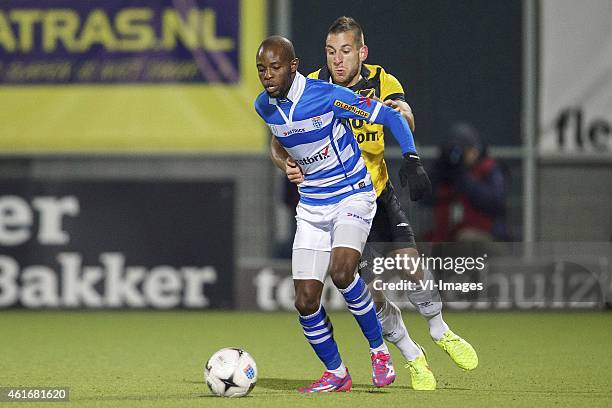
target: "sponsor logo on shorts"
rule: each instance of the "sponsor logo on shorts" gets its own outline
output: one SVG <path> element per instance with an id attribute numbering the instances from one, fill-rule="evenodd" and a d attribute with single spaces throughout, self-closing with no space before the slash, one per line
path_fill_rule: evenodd
<path id="1" fill-rule="evenodd" d="M 351 112 L 357 115 L 366 118 L 370 117 L 370 113 L 355 106 L 346 103 L 340 100 L 335 100 L 334 105 L 335 106 L 340 108 Z"/>
<path id="2" fill-rule="evenodd" d="M 347 216 L 353 218 L 355 218 L 365 223 L 369 224 L 370 222 L 370 220 L 366 219 L 363 217 L 357 214 L 351 213 L 352 212 L 347 212 Z"/>

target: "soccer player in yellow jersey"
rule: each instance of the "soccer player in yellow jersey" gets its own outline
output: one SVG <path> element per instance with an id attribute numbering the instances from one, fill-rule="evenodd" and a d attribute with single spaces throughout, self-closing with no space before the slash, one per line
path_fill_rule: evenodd
<path id="1" fill-rule="evenodd" d="M 344 86 L 365 97 L 376 98 L 399 111 L 414 131 L 414 117 L 410 107 L 405 101 L 403 88 L 398 80 L 379 66 L 364 63 L 368 55 L 368 49 L 364 42 L 363 32 L 359 24 L 351 17 L 340 17 L 330 27 L 327 34 L 325 48 L 327 59 L 326 66 L 310 74 L 308 77 L 332 82 Z M 418 257 L 413 231 L 390 182 L 384 157 L 384 131 L 382 126 L 359 120 L 351 120 L 350 124 L 360 147 L 377 194 L 377 209 L 368 240 L 372 243 L 386 243 L 383 255 L 373 245 L 368 245 L 363 253 L 360 273 L 366 282 L 372 282 L 374 278 L 372 271 L 373 257 L 405 254 L 412 257 Z M 376 304 L 378 317 L 381 322 L 385 339 L 396 345 L 407 360 L 413 388 L 421 390 L 433 390 L 436 386 L 436 380 L 428 365 L 423 349 L 411 339 L 403 322 L 399 308 L 386 298 L 383 292 L 370 287 Z M 478 363 L 477 355 L 471 345 L 452 332 L 442 317 L 440 295 L 435 289 L 421 289 L 409 292 L 408 297 L 428 323 L 432 338 L 453 360 L 460 367 L 466 370 L 474 369 Z M 276 161 L 287 160 L 286 173 L 291 182 L 298 184 L 304 180 L 301 170 L 273 137 L 271 145 L 272 155 Z M 407 276 L 416 282 L 420 279 L 432 279 L 431 272 L 419 269 L 415 274 Z M 424 191 L 412 188 L 410 194 L 413 201 L 420 199 Z M 407 185 L 406 172 L 400 171 L 401 186 Z M 406 157 L 402 166 L 412 165 Z"/>

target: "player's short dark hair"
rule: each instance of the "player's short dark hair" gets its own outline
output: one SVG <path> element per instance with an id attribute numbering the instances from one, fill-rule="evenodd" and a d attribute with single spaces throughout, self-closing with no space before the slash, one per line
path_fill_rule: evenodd
<path id="1" fill-rule="evenodd" d="M 328 34 L 336 34 L 351 31 L 353 32 L 356 43 L 360 47 L 364 45 L 362 40 L 363 36 L 363 31 L 361 26 L 354 18 L 346 16 L 341 16 L 332 23 L 328 30 Z"/>

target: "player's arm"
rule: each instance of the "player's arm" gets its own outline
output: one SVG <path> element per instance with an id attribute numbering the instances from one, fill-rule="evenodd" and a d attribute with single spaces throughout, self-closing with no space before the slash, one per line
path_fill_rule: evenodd
<path id="1" fill-rule="evenodd" d="M 341 87 L 335 86 L 332 95 L 332 108 L 336 116 L 341 118 L 366 120 L 371 123 L 376 123 L 389 127 L 399 144 L 403 154 L 410 154 L 417 155 L 413 134 L 410 129 L 407 122 L 398 111 L 388 107 L 376 100 L 360 96 L 345 88 Z"/>
<path id="2" fill-rule="evenodd" d="M 416 201 L 420 200 L 427 194 L 431 194 L 431 183 L 427 174 L 422 164 L 414 146 L 414 139 L 407 120 L 402 113 L 387 106 L 383 106 L 381 120 L 383 125 L 388 126 L 402 149 L 404 159 L 401 167 L 399 173 L 400 180 L 402 187 L 409 186 L 411 200 Z M 398 118 L 402 125 L 397 125 Z M 406 140 L 406 134 L 409 136 Z"/>
<path id="3" fill-rule="evenodd" d="M 282 147 L 275 136 L 272 135 L 270 145 L 270 156 L 272 161 L 280 170 L 285 171 L 286 167 L 286 160 L 290 157 L 286 150 Z"/>
<path id="4" fill-rule="evenodd" d="M 398 79 L 394 76 L 388 73 L 384 73 L 381 77 L 381 89 L 383 93 L 381 96 L 386 106 L 388 106 L 400 112 L 400 113 L 407 121 L 413 133 L 415 130 L 415 122 L 414 115 L 411 108 L 405 100 L 404 90 Z"/>
<path id="5" fill-rule="evenodd" d="M 400 145 L 404 159 L 399 175 L 402 187 L 409 185 L 411 200 L 416 201 L 421 199 L 427 193 L 431 191 L 431 184 L 426 172 L 421 163 L 415 145 L 413 135 L 407 122 L 399 112 L 378 101 L 358 96 L 346 88 L 334 87 L 331 100 L 333 110 L 337 117 L 351 119 L 359 119 L 387 126 Z"/>
<path id="6" fill-rule="evenodd" d="M 407 102 L 402 99 L 388 99 L 384 101 L 385 105 L 399 112 L 404 118 L 408 123 L 411 130 L 413 133 L 415 130 L 415 121 L 413 112 L 411 108 Z"/>
<path id="7" fill-rule="evenodd" d="M 299 184 L 305 180 L 301 169 L 295 161 L 289 156 L 288 152 L 284 149 L 275 136 L 272 136 L 270 146 L 270 157 L 274 164 L 280 169 L 285 172 L 290 182 L 297 184 Z"/>

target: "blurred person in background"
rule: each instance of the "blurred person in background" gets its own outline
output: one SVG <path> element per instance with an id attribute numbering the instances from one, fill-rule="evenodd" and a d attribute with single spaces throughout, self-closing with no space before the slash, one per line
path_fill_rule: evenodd
<path id="1" fill-rule="evenodd" d="M 440 155 L 430 172 L 433 186 L 433 228 L 430 238 L 433 243 L 448 242 L 465 242 L 484 243 L 507 240 L 509 236 L 506 225 L 506 175 L 501 165 L 489 155 L 486 147 L 475 128 L 467 123 L 456 123 L 451 128 L 448 139 L 441 148 Z"/>

